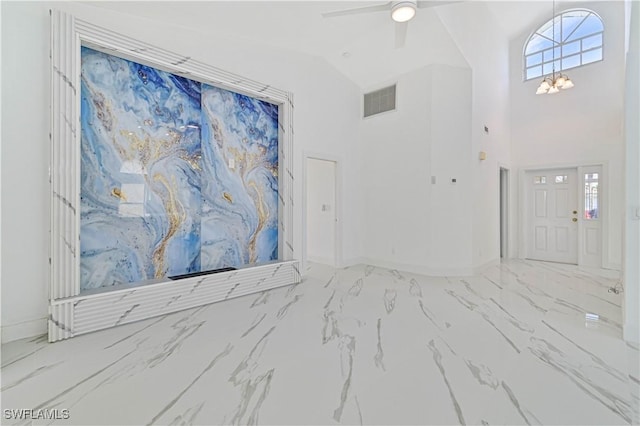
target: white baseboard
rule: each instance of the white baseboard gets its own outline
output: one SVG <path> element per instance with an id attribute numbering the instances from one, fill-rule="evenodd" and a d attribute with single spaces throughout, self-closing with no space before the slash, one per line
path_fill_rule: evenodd
<path id="1" fill-rule="evenodd" d="M 358 258 L 354 258 L 343 260 L 339 266 L 342 268 L 353 266 L 361 264 L 365 264 L 367 263 L 367 259 L 363 257 L 356 257 Z"/>
<path id="2" fill-rule="evenodd" d="M 636 343 L 640 343 L 640 326 L 636 323 L 628 322 L 623 325 L 623 337 L 625 341 Z"/>
<path id="3" fill-rule="evenodd" d="M 408 272 L 431 276 L 470 276 L 481 272 L 487 268 L 499 264 L 500 259 L 493 259 L 475 267 L 446 267 L 434 268 L 423 265 L 418 265 L 395 262 L 378 259 L 363 257 L 358 257 L 345 260 L 338 266 L 342 268 L 362 264 L 370 265 L 390 269 L 395 269 Z M 311 261 L 322 263 L 312 258 L 308 258 Z"/>
<path id="4" fill-rule="evenodd" d="M 365 257 L 358 257 L 343 260 L 339 266 L 341 268 L 362 264 L 370 265 L 390 269 L 395 269 L 408 272 L 431 276 L 468 276 L 476 274 L 491 266 L 499 264 L 500 259 L 493 259 L 474 267 L 439 267 L 435 268 L 424 265 L 419 265 L 397 262 Z M 312 262 L 327 264 L 331 265 L 328 259 L 318 258 L 311 256 L 307 259 Z"/>
<path id="5" fill-rule="evenodd" d="M 334 266 L 334 260 L 328 258 L 317 256 L 313 256 L 309 255 L 306 259 L 310 262 L 319 263 L 325 265 Z"/>
<path id="6" fill-rule="evenodd" d="M 17 324 L 3 325 L 1 328 L 1 342 L 4 344 L 13 341 L 42 335 L 47 333 L 47 318 L 40 318 L 40 319 L 25 321 Z"/>
<path id="7" fill-rule="evenodd" d="M 470 276 L 474 274 L 474 268 L 470 267 L 429 267 L 425 265 L 419 265 L 402 263 L 383 260 L 370 258 L 365 258 L 363 263 L 389 269 L 396 269 L 402 271 L 424 275 L 431 276 Z"/>
<path id="8" fill-rule="evenodd" d="M 611 270 L 620 271 L 622 270 L 622 266 L 621 264 L 613 263 L 603 263 L 603 264 L 602 268 Z"/>
<path id="9" fill-rule="evenodd" d="M 500 259 L 493 259 L 488 261 L 474 267 L 473 270 L 473 275 L 477 275 L 481 273 L 486 269 L 493 266 L 500 264 Z"/>

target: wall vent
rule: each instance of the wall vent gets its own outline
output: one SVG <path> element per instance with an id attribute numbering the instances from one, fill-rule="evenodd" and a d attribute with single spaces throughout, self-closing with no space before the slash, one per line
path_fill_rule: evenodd
<path id="1" fill-rule="evenodd" d="M 367 117 L 388 111 L 395 110 L 396 104 L 396 85 L 394 85 L 387 87 L 368 93 L 364 94 L 364 117 Z"/>

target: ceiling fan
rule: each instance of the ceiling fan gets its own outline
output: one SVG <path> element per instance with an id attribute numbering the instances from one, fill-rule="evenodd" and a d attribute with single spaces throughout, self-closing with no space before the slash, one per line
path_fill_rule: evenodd
<path id="1" fill-rule="evenodd" d="M 426 8 L 451 3 L 455 3 L 459 1 L 452 1 L 428 0 L 424 1 L 410 0 L 401 0 L 397 1 L 390 1 L 387 3 L 379 5 L 374 5 L 330 12 L 321 14 L 325 18 L 329 18 L 357 14 L 369 13 L 383 11 L 390 11 L 390 15 L 395 24 L 395 47 L 400 48 L 404 46 L 408 27 L 408 23 L 415 15 L 418 8 Z"/>

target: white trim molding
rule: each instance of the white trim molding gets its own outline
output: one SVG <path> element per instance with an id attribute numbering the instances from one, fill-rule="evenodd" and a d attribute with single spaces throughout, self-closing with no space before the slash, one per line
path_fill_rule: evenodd
<path id="1" fill-rule="evenodd" d="M 578 163 L 565 163 L 541 165 L 529 165 L 521 166 L 517 169 L 518 177 L 518 189 L 519 193 L 517 210 L 518 230 L 518 250 L 517 257 L 521 259 L 527 259 L 527 239 L 525 228 L 527 223 L 526 214 L 527 203 L 526 196 L 526 176 L 528 172 L 552 170 L 557 169 L 575 169 L 580 183 L 578 190 L 579 204 L 584 191 L 583 183 L 584 173 L 590 169 L 601 173 L 600 183 L 603 189 L 600 196 L 599 203 L 601 208 L 600 223 L 600 259 L 596 262 L 587 263 L 582 253 L 582 242 L 583 224 L 581 219 L 579 223 L 578 257 L 577 265 L 584 266 L 618 270 L 611 262 L 609 250 L 611 211 L 612 206 L 610 200 L 612 188 L 609 173 L 609 161 L 603 160 L 594 162 Z"/>
<path id="2" fill-rule="evenodd" d="M 2 326 L 1 328 L 1 343 L 3 344 L 28 337 L 42 336 L 47 326 L 47 317 L 43 317 L 34 320 L 30 320 Z"/>
<path id="3" fill-rule="evenodd" d="M 623 339 L 628 342 L 632 342 L 640 345 L 640 326 L 636 323 L 632 321 L 627 321 L 623 326 Z"/>
<path id="4" fill-rule="evenodd" d="M 333 155 L 310 151 L 303 151 L 303 161 L 302 184 L 305 192 L 307 191 L 308 179 L 307 160 L 312 159 L 326 161 L 335 163 L 335 236 L 334 259 L 324 258 L 310 257 L 307 252 L 308 230 L 307 215 L 308 213 L 307 196 L 302 197 L 303 211 L 302 221 L 303 227 L 303 246 L 301 251 L 303 254 L 303 268 L 307 268 L 308 262 L 314 262 L 341 268 L 343 264 L 342 258 L 343 234 L 342 219 L 343 215 L 342 208 L 342 196 L 343 190 L 342 179 L 341 162 L 339 158 Z"/>
<path id="5" fill-rule="evenodd" d="M 403 263 L 373 258 L 364 258 L 358 263 L 394 270 L 398 270 L 411 273 L 434 277 L 455 276 L 472 276 L 475 272 L 498 262 L 497 260 L 492 260 L 476 267 L 468 266 L 443 266 L 433 267 L 425 265 Z"/>
<path id="6" fill-rule="evenodd" d="M 295 258 L 300 255 L 294 246 L 293 225 L 294 178 L 293 159 L 293 98 L 292 94 L 165 50 L 97 26 L 60 11 L 51 11 L 51 127 L 50 140 L 51 152 L 50 175 L 51 198 L 50 251 L 50 284 L 48 329 L 51 342 L 89 332 L 256 292 L 300 282 L 299 262 Z M 251 96 L 279 106 L 279 254 L 277 262 L 242 268 L 233 271 L 172 281 L 167 279 L 144 284 L 80 294 L 80 220 L 79 216 L 80 196 L 80 46 L 93 48 L 185 77 Z"/>

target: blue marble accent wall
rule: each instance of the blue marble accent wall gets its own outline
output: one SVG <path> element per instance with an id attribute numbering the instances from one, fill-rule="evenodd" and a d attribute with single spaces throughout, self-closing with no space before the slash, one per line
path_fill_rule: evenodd
<path id="1" fill-rule="evenodd" d="M 203 140 L 212 141 L 203 145 L 203 174 L 212 178 L 202 182 L 203 203 L 202 208 L 201 236 L 202 240 L 201 261 L 204 269 L 211 269 L 228 265 L 238 265 L 264 262 L 277 258 L 278 240 L 278 152 L 278 110 L 276 106 L 246 96 L 204 84 L 202 88 Z"/>
<path id="2" fill-rule="evenodd" d="M 277 188 L 278 107 L 271 104 L 83 47 L 81 53 L 81 216 L 80 243 L 81 290 L 91 289 L 224 267 L 251 264 L 278 259 Z"/>

